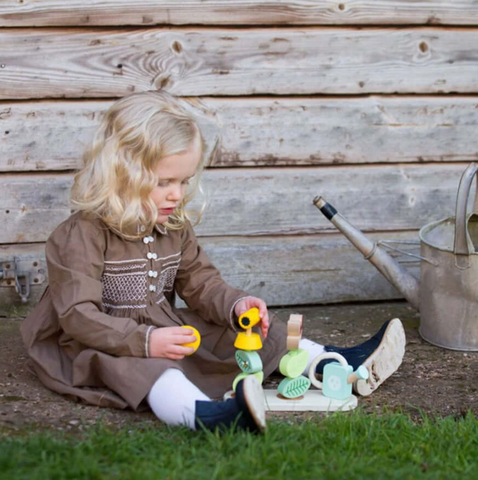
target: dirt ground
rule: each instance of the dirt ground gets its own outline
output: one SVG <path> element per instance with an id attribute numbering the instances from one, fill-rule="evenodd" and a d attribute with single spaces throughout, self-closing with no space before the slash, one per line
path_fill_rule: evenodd
<path id="1" fill-rule="evenodd" d="M 305 316 L 304 336 L 324 344 L 350 346 L 364 341 L 378 330 L 382 323 L 389 318 L 399 317 L 404 324 L 407 336 L 406 354 L 401 368 L 369 397 L 358 397 L 359 406 L 368 411 L 381 411 L 398 408 L 417 417 L 423 412 L 433 416 L 463 416 L 469 409 L 478 415 L 478 353 L 460 352 L 443 349 L 427 344 L 418 335 L 419 314 L 404 302 L 382 303 L 276 309 L 272 310 L 285 322 L 291 313 L 299 313 Z M 49 427 L 60 430 L 76 430 L 99 421 L 120 426 L 131 424 L 156 422 L 155 418 L 151 412 L 138 413 L 102 408 L 75 403 L 45 389 L 26 367 L 26 353 L 19 334 L 20 319 L 10 319 L 0 318 L 0 427 L 17 430 L 30 426 Z M 265 388 L 273 388 L 280 380 L 280 376 L 274 376 L 266 381 Z"/>

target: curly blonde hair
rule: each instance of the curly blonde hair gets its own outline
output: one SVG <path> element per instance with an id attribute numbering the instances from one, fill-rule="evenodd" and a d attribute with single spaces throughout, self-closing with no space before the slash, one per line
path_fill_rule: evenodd
<path id="1" fill-rule="evenodd" d="M 199 128 L 194 118 L 181 104 L 180 100 L 162 91 L 149 91 L 130 95 L 115 102 L 107 111 L 98 129 L 91 146 L 84 154 L 84 167 L 75 176 L 71 197 L 72 208 L 101 218 L 108 227 L 127 239 L 137 239 L 152 231 L 156 223 L 157 209 L 150 195 L 157 183 L 157 179 L 153 171 L 162 158 L 187 151 L 193 142 L 199 137 L 201 144 L 201 160 L 197 171 L 188 188 L 185 198 L 164 226 L 170 229 L 183 229 L 187 219 L 199 223 L 203 208 L 199 211 L 186 211 L 185 207 L 200 188 L 199 179 L 203 166 L 204 141 Z"/>

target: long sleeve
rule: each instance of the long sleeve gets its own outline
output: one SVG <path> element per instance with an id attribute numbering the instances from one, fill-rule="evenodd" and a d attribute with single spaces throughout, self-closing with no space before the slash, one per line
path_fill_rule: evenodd
<path id="1" fill-rule="evenodd" d="M 132 356 L 143 357 L 147 356 L 149 332 L 153 327 L 141 324 L 130 318 L 113 317 L 102 312 L 102 284 L 101 279 L 104 262 L 104 254 L 106 247 L 106 228 L 98 222 L 81 218 L 80 214 L 75 214 L 70 220 L 62 224 L 53 232 L 46 245 L 46 257 L 49 275 L 51 294 L 54 307 L 58 315 L 60 324 L 65 333 L 85 346 L 96 349 L 115 356 Z"/>
<path id="2" fill-rule="evenodd" d="M 220 273 L 210 260 L 202 248 L 198 243 L 192 227 L 189 222 L 182 231 L 182 256 L 180 266 L 177 273 L 175 286 L 178 294 L 187 304 L 190 309 L 196 311 L 203 319 L 222 325 L 227 324 L 236 331 L 233 309 L 236 303 L 242 298 L 249 295 L 243 291 L 229 286 L 223 279 Z"/>

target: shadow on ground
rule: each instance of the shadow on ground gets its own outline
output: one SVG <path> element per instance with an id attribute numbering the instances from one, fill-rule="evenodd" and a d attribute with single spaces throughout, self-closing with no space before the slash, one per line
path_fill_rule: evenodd
<path id="1" fill-rule="evenodd" d="M 272 309 L 283 321 L 287 321 L 291 313 L 304 314 L 304 336 L 321 343 L 348 346 L 363 342 L 377 331 L 384 321 L 398 316 L 404 324 L 407 336 L 406 354 L 401 368 L 383 385 L 369 397 L 359 399 L 359 405 L 366 411 L 401 410 L 418 417 L 423 412 L 432 416 L 463 416 L 469 409 L 478 415 L 478 352 L 458 352 L 435 347 L 423 341 L 418 334 L 419 314 L 405 302 L 381 303 Z M 101 422 L 120 426 L 128 424 L 156 422 L 155 418 L 151 412 L 138 413 L 96 407 L 78 404 L 45 389 L 26 367 L 26 354 L 19 333 L 20 319 L 2 319 L 0 321 L 0 426 L 17 429 L 32 425 L 53 427 L 60 430 L 82 429 L 86 425 Z M 272 387 L 280 381 L 280 377 L 273 377 L 266 381 L 266 387 Z M 299 416 L 309 414 L 294 414 Z"/>

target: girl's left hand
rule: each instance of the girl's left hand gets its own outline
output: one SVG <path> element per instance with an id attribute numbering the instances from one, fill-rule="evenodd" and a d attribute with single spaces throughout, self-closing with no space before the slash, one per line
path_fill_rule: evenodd
<path id="1" fill-rule="evenodd" d="M 255 297 L 250 296 L 243 299 L 238 302 L 235 306 L 234 310 L 237 317 L 238 317 L 245 312 L 250 309 L 255 307 L 259 309 L 259 315 L 261 319 L 260 326 L 263 338 L 267 338 L 268 331 L 270 323 L 269 322 L 269 317 L 266 303 L 262 299 Z"/>

